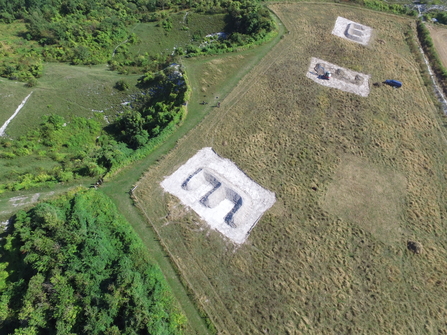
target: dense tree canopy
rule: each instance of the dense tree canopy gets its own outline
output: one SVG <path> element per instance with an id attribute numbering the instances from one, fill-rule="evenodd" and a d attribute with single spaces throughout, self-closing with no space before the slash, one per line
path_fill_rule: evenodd
<path id="1" fill-rule="evenodd" d="M 12 231 L 2 242 L 0 269 L 0 334 L 143 334 L 172 335 L 179 334 L 185 318 L 174 310 L 171 295 L 159 268 L 151 264 L 144 247 L 127 222 L 118 214 L 116 209 L 108 198 L 95 190 L 89 190 L 38 205 L 30 211 L 17 213 Z"/>

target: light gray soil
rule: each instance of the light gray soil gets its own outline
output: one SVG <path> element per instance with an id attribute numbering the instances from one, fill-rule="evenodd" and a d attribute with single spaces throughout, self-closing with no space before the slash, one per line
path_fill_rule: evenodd
<path id="1" fill-rule="evenodd" d="M 338 17 L 334 27 L 332 33 L 333 34 L 340 37 L 363 45 L 367 45 L 369 43 L 373 29 L 372 28 L 353 21 L 351 21 L 342 17 Z"/>

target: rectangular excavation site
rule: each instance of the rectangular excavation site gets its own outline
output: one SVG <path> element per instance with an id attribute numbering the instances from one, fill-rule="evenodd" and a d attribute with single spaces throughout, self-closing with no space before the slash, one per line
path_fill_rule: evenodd
<path id="1" fill-rule="evenodd" d="M 352 21 L 342 17 L 338 17 L 335 23 L 332 33 L 333 34 L 340 37 L 363 45 L 367 45 L 369 43 L 373 29 L 370 27 Z"/>
<path id="2" fill-rule="evenodd" d="M 217 155 L 209 146 L 200 150 L 183 165 L 171 175 L 165 178 L 161 184 L 164 190 L 179 198 L 182 203 L 191 208 L 204 220 L 208 223 L 211 228 L 217 230 L 235 243 L 240 244 L 244 242 L 253 228 L 266 210 L 270 208 L 275 202 L 275 194 L 263 188 L 248 177 L 232 162 Z"/>
<path id="3" fill-rule="evenodd" d="M 343 91 L 359 95 L 366 98 L 370 93 L 369 82 L 370 75 L 368 75 L 340 67 L 336 65 L 320 59 L 312 57 L 306 76 L 307 77 L 321 85 L 339 89 Z M 325 73 L 329 71 L 331 74 L 330 78 L 325 78 Z"/>

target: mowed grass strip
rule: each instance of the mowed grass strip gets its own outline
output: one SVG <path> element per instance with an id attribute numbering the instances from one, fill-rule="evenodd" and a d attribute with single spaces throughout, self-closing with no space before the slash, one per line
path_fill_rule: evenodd
<path id="1" fill-rule="evenodd" d="M 278 4 L 271 7 L 281 18 L 290 33 L 256 66 L 203 122 L 178 143 L 177 147 L 146 174 L 136 191 L 140 206 L 144 209 L 185 278 L 196 293 L 196 298 L 208 312 L 222 334 L 332 334 L 441 333 L 446 329 L 447 309 L 446 205 L 447 149 L 430 91 L 424 86 L 414 57 L 405 41 L 405 32 L 414 30 L 414 22 L 410 19 L 333 4 Z M 259 184 L 276 193 L 277 201 L 257 225 L 244 245 L 237 248 L 215 231 L 211 231 L 192 211 L 183 208 L 176 198 L 164 193 L 158 184 L 204 146 L 211 146 L 222 156 L 230 159 Z M 317 57 L 340 66 L 371 75 L 373 82 L 394 78 L 403 82 L 403 88 L 372 87 L 368 99 L 321 86 L 305 77 L 311 57 Z M 338 15 L 374 28 L 375 38 L 367 48 L 330 34 Z M 414 254 L 406 248 L 408 240 L 420 242 L 425 250 L 420 254 Z M 331 204 L 327 197 L 336 198 L 337 184 L 342 200 Z M 357 186 L 348 180 L 353 176 L 359 178 Z M 384 214 L 379 213 L 377 206 L 382 207 Z M 353 189 L 357 196 L 348 196 Z M 383 238 L 387 232 L 392 238 Z"/>

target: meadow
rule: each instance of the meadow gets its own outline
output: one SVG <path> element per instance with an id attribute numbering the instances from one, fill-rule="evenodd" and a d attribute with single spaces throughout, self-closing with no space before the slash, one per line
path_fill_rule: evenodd
<path id="1" fill-rule="evenodd" d="M 138 43 L 129 46 L 129 51 L 134 55 L 143 55 L 148 52 L 150 55 L 159 54 L 169 55 L 173 53 L 175 47 L 176 49 L 181 48 L 185 50 L 188 44 L 192 44 L 199 45 L 198 39 L 203 37 L 208 34 L 220 32 L 225 28 L 224 14 L 206 15 L 202 15 L 197 13 L 185 11 L 180 12 L 174 13 L 170 16 L 171 28 L 167 29 L 163 29 L 160 22 L 139 23 L 131 30 L 136 34 Z"/>
<path id="2" fill-rule="evenodd" d="M 30 88 L 24 87 L 23 83 L 11 81 L 6 79 L 1 79 L 0 84 L 2 91 L 2 100 L 5 104 L 0 113 L 0 120 L 1 124 L 9 118 L 23 99 L 33 90 L 33 94 L 19 113 L 10 124 L 7 129 L 7 134 L 13 138 L 23 135 L 42 121 L 42 116 L 50 114 L 56 114 L 70 119 L 74 116 L 90 118 L 99 115 L 105 126 L 107 122 L 103 116 L 114 118 L 123 108 L 122 103 L 129 100 L 129 95 L 138 91 L 135 87 L 136 81 L 140 75 L 133 75 L 123 76 L 113 71 L 109 71 L 106 65 L 90 66 L 72 66 L 67 64 L 45 63 L 44 73 L 37 86 Z M 133 90 L 121 92 L 114 88 L 115 82 L 124 78 Z"/>
<path id="3" fill-rule="evenodd" d="M 178 142 L 174 149 L 146 172 L 134 193 L 135 202 L 147 218 L 147 229 L 154 229 L 199 305 L 205 310 L 220 334 L 380 334 L 389 333 L 444 334 L 447 328 L 446 289 L 446 197 L 447 159 L 445 122 L 429 87 L 425 86 L 418 61 L 408 40 L 415 38 L 415 23 L 412 19 L 335 4 L 301 4 L 270 5 L 290 32 L 246 75 L 228 95 L 219 97 L 221 108 L 212 108 L 203 121 Z M 204 146 L 211 146 L 220 155 L 231 160 L 253 180 L 276 194 L 277 201 L 258 223 L 245 244 L 237 247 L 216 232 L 209 230 L 196 214 L 181 205 L 178 199 L 163 192 L 159 183 Z M 393 78 L 404 82 L 400 90 L 387 86 L 373 87 L 367 98 L 324 87 L 305 77 L 311 57 L 316 57 L 349 69 L 371 75 L 371 83 Z M 217 99 L 212 87 L 213 74 L 225 73 L 235 59 L 202 60 L 202 70 L 207 67 L 209 71 L 191 73 L 186 62 L 186 70 L 194 88 L 208 99 Z M 330 35 L 338 15 L 374 28 L 374 37 L 367 47 Z M 418 242 L 423 248 L 419 255 L 408 249 L 409 242 Z"/>

